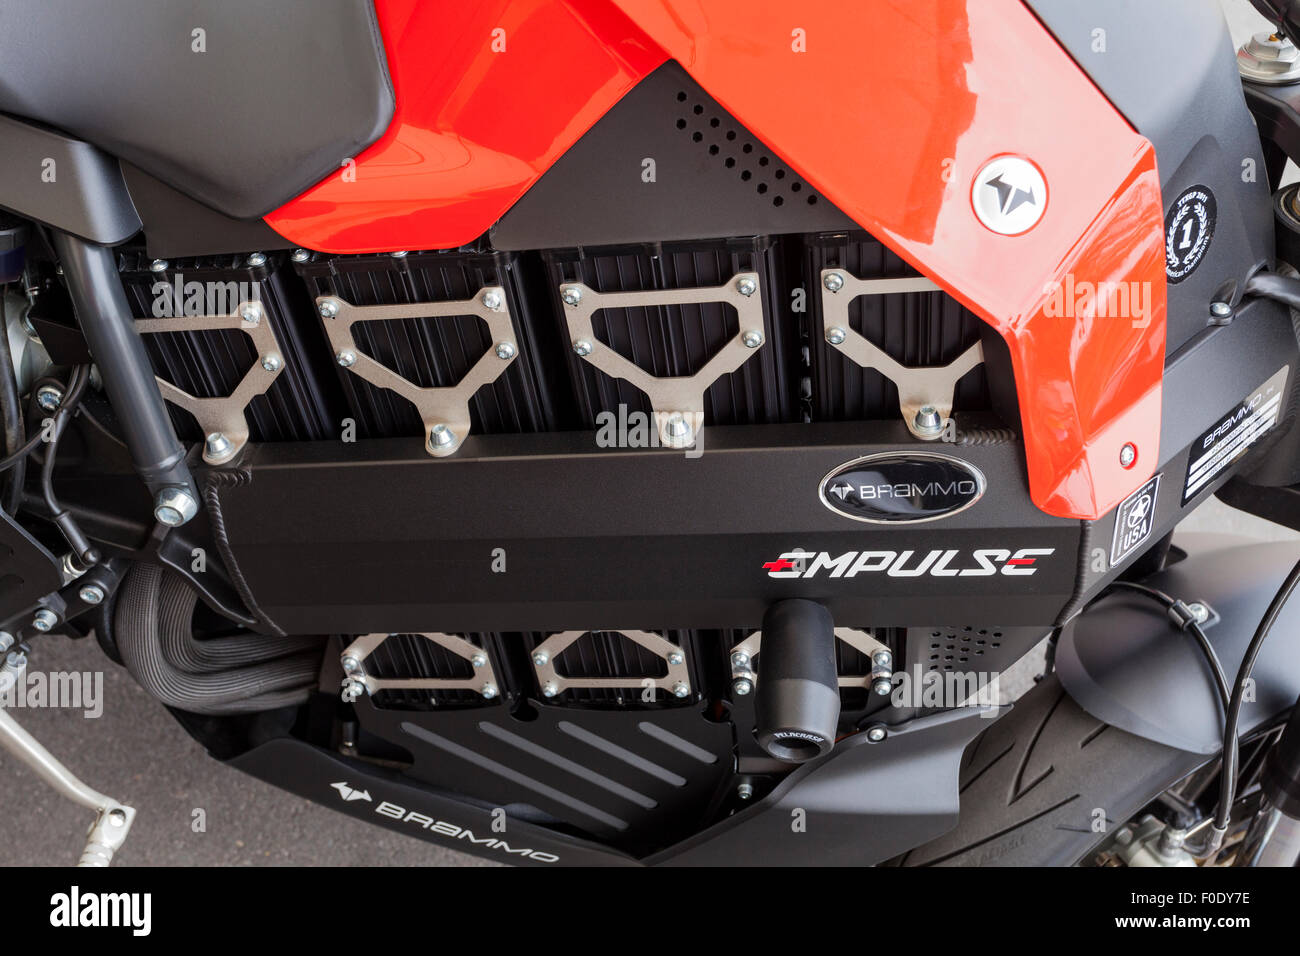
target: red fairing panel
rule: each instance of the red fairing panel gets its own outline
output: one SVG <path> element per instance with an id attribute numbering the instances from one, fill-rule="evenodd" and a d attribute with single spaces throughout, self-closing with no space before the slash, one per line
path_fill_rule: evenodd
<path id="1" fill-rule="evenodd" d="M 1154 151 L 1122 118 L 1019 0 L 879 0 L 856 4 L 750 0 L 524 0 L 469 5 L 378 0 L 398 100 L 394 124 L 384 139 L 357 158 L 354 181 L 336 175 L 266 218 L 274 228 L 302 246 L 336 253 L 450 247 L 476 239 L 637 80 L 670 57 L 824 195 L 986 320 L 1009 345 L 1021 407 L 1031 497 L 1041 509 L 1057 516 L 1099 518 L 1149 477 L 1157 462 L 1166 322 L 1162 208 Z M 973 180 L 989 159 L 1006 154 L 1030 159 L 1047 180 L 1048 202 L 1042 220 L 1019 236 L 997 235 L 981 224 L 970 203 Z M 1098 315 L 1096 295 L 1121 283 L 1149 309 L 1121 317 Z M 493 29 L 505 28 L 506 52 L 492 52 Z M 1135 447 L 1137 460 L 1124 468 L 1120 449 Z"/>

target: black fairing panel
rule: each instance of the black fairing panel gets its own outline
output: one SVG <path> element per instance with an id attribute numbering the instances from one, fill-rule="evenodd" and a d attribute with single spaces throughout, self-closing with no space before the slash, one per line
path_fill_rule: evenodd
<path id="1" fill-rule="evenodd" d="M 1231 40 L 1218 0 L 1024 0 L 1116 108 L 1155 147 L 1166 213 L 1184 191 L 1193 186 L 1207 187 L 1216 199 L 1217 217 L 1212 240 L 1197 268 L 1182 281 L 1168 284 L 1168 353 L 1173 353 L 1207 325 L 1209 302 L 1224 281 L 1244 278 L 1257 264 L 1273 258 L 1273 221 L 1270 189 L 1259 135 L 1244 100 Z"/>
<path id="2" fill-rule="evenodd" d="M 263 215 L 297 195 L 379 138 L 393 117 L 394 98 L 371 0 L 191 0 L 169 3 L 152 0 L 115 0 L 111 3 L 86 3 L 82 0 L 4 0 L 0 36 L 0 111 L 51 124 L 98 146 L 230 217 L 251 218 Z"/>

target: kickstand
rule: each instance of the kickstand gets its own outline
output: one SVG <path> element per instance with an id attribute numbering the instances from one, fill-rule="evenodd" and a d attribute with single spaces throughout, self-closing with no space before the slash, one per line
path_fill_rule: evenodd
<path id="1" fill-rule="evenodd" d="M 136 813 L 134 809 L 92 789 L 79 779 L 33 737 L 4 709 L 0 707 L 0 746 L 14 754 L 35 770 L 42 779 L 62 795 L 75 803 L 96 811 L 96 816 L 88 831 L 86 844 L 77 866 L 108 867 L 115 853 L 124 843 Z"/>

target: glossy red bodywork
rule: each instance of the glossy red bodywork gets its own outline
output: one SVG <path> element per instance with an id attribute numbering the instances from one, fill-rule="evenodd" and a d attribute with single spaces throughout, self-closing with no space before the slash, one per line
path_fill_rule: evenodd
<path id="1" fill-rule="evenodd" d="M 305 247 L 337 252 L 449 247 L 475 239 L 636 80 L 670 57 L 825 196 L 987 321 L 1009 346 L 1021 408 L 1030 493 L 1041 510 L 1060 516 L 1097 519 L 1145 481 L 1157 464 L 1164 351 L 1165 295 L 1162 208 L 1154 151 L 1122 118 L 1019 0 L 882 0 L 852 4 L 751 0 L 526 0 L 469 5 L 378 0 L 397 95 L 397 117 L 384 139 L 357 158 L 355 183 L 333 177 L 266 218 L 274 228 Z M 1047 179 L 1051 199 L 1041 222 L 1019 237 L 999 236 L 982 227 L 969 204 L 972 180 L 986 161 L 1005 152 L 1031 158 Z M 1123 282 L 1149 294 L 1150 312 L 1141 318 L 1098 316 L 1094 298 L 1060 314 L 1051 292 L 1067 279 L 1075 290 Z M 490 51 L 491 30 L 506 28 L 507 54 Z M 1120 449 L 1129 442 L 1139 450 L 1133 467 L 1120 466 Z"/>

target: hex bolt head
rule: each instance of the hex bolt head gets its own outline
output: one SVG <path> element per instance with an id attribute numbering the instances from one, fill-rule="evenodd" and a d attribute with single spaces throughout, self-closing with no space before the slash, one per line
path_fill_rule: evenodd
<path id="1" fill-rule="evenodd" d="M 580 339 L 573 341 L 572 346 L 574 353 L 580 356 L 587 356 L 592 352 L 593 348 L 591 341 Z"/>
<path id="2" fill-rule="evenodd" d="M 444 448 L 455 443 L 456 437 L 454 431 L 445 424 L 439 423 L 433 426 L 430 430 L 429 443 L 431 447 Z"/>
<path id="3" fill-rule="evenodd" d="M 495 353 L 498 358 L 502 360 L 508 360 L 514 357 L 516 353 L 515 346 L 510 342 L 499 342 L 495 348 Z"/>
<path id="4" fill-rule="evenodd" d="M 357 359 L 356 354 L 349 350 L 343 350 L 336 354 L 336 361 L 339 366 L 346 368 L 353 366 Z"/>
<path id="5" fill-rule="evenodd" d="M 1204 624 L 1210 619 L 1210 611 L 1208 607 L 1202 603 L 1198 602 L 1194 602 L 1187 605 L 1188 610 L 1197 624 Z"/>
<path id="6" fill-rule="evenodd" d="M 294 262 L 305 262 L 309 260 L 310 256 L 310 251 L 300 248 L 296 248 L 291 255 L 291 260 Z"/>
<path id="7" fill-rule="evenodd" d="M 917 433 L 928 436 L 938 435 L 943 429 L 943 419 L 937 408 L 932 405 L 926 405 L 918 409 L 913 420 L 914 427 Z"/>
<path id="8" fill-rule="evenodd" d="M 532 660 L 535 666 L 541 667 L 546 665 L 550 658 L 549 653 L 544 650 L 536 650 L 532 655 Z"/>
<path id="9" fill-rule="evenodd" d="M 103 589 L 98 585 L 93 583 L 82 586 L 78 593 L 79 598 L 85 603 L 91 606 L 101 604 L 106 595 Z"/>
<path id="10" fill-rule="evenodd" d="M 44 385 L 37 389 L 36 398 L 37 404 L 43 411 L 52 412 L 57 410 L 63 399 L 63 390 L 53 385 Z"/>
<path id="11" fill-rule="evenodd" d="M 476 668 L 481 668 L 485 666 L 487 662 L 486 656 L 481 653 L 478 653 L 473 655 L 470 659 L 471 664 Z"/>
<path id="12" fill-rule="evenodd" d="M 351 675 L 359 675 L 362 671 L 362 665 L 360 660 L 356 657 L 352 655 L 346 655 L 341 660 L 341 665 L 345 673 Z"/>
<path id="13" fill-rule="evenodd" d="M 176 527 L 185 524 L 197 514 L 199 504 L 187 489 L 179 487 L 167 487 L 160 491 L 155 500 L 154 516 L 158 522 L 169 527 Z"/>
<path id="14" fill-rule="evenodd" d="M 889 667 L 892 663 L 892 655 L 890 651 L 882 649 L 875 651 L 872 655 L 872 664 L 883 667 Z"/>
<path id="15" fill-rule="evenodd" d="M 825 289 L 833 293 L 838 291 L 843 288 L 844 282 L 844 278 L 840 273 L 834 272 L 826 274 L 823 278 L 823 285 Z"/>
<path id="16" fill-rule="evenodd" d="M 326 318 L 333 318 L 337 316 L 340 310 L 338 301 L 333 299 L 324 299 L 318 303 L 318 312 L 321 317 Z"/>
<path id="17" fill-rule="evenodd" d="M 889 678 L 881 677 L 872 681 L 872 689 L 877 695 L 886 696 L 890 694 L 892 690 L 892 683 Z"/>
<path id="18" fill-rule="evenodd" d="M 204 457 L 211 461 L 220 461 L 227 457 L 233 449 L 232 443 L 222 432 L 211 432 L 205 438 L 205 450 Z"/>
<path id="19" fill-rule="evenodd" d="M 543 695 L 548 698 L 551 698 L 556 696 L 558 692 L 558 688 L 556 684 L 552 682 L 548 682 L 543 685 L 542 690 Z"/>
<path id="20" fill-rule="evenodd" d="M 580 288 L 571 286 L 563 289 L 561 293 L 562 299 L 565 304 L 571 307 L 575 307 L 582 301 L 582 292 Z"/>
<path id="21" fill-rule="evenodd" d="M 1226 318 L 1232 314 L 1232 308 L 1229 303 L 1221 301 L 1215 301 L 1210 304 L 1210 314 L 1216 318 Z"/>
<path id="22" fill-rule="evenodd" d="M 496 697 L 498 693 L 497 687 L 491 683 L 485 683 L 482 687 L 480 693 L 484 699 L 492 699 Z"/>
<path id="23" fill-rule="evenodd" d="M 1131 467 L 1136 462 L 1137 456 L 1137 451 L 1136 446 L 1132 443 L 1127 443 L 1120 449 L 1119 460 L 1122 467 L 1127 468 Z"/>
<path id="24" fill-rule="evenodd" d="M 757 283 L 750 277 L 746 276 L 737 280 L 736 285 L 737 291 L 743 296 L 748 297 L 753 295 L 757 290 Z"/>
<path id="25" fill-rule="evenodd" d="M 684 654 L 679 650 L 674 649 L 668 652 L 666 658 L 669 664 L 674 665 L 681 665 L 684 661 Z"/>
<path id="26" fill-rule="evenodd" d="M 51 611 L 47 609 L 41 609 L 33 616 L 32 626 L 38 631 L 45 633 L 49 632 L 58 622 L 58 617 Z"/>
<path id="27" fill-rule="evenodd" d="M 877 724 L 869 728 L 866 733 L 868 741 L 875 743 L 885 740 L 887 736 L 887 729 L 882 725 Z"/>
<path id="28" fill-rule="evenodd" d="M 750 664 L 751 659 L 749 655 L 743 651 L 736 651 L 731 654 L 730 663 L 733 668 L 742 669 L 746 667 Z"/>
<path id="29" fill-rule="evenodd" d="M 169 261 L 162 259 L 154 259 L 150 264 L 149 268 L 152 273 L 160 273 L 166 271 L 169 267 Z"/>
<path id="30" fill-rule="evenodd" d="M 271 372 L 275 372 L 281 369 L 283 363 L 281 357 L 277 354 L 273 353 L 269 353 L 262 357 L 261 364 L 264 370 Z"/>
<path id="31" fill-rule="evenodd" d="M 244 323 L 255 326 L 259 324 L 261 319 L 261 307 L 255 303 L 245 303 L 240 310 L 240 316 Z"/>
<path id="32" fill-rule="evenodd" d="M 752 798 L 754 790 L 752 785 L 748 783 L 742 783 L 738 785 L 736 793 L 738 798 L 741 800 L 748 800 Z"/>
<path id="33" fill-rule="evenodd" d="M 844 329 L 838 327 L 834 327 L 826 331 L 825 339 L 829 344 L 837 346 L 843 343 L 846 339 L 847 335 Z"/>
<path id="34" fill-rule="evenodd" d="M 672 688 L 672 693 L 678 698 L 684 698 L 690 694 L 690 687 L 686 682 L 675 682 Z"/>
<path id="35" fill-rule="evenodd" d="M 741 337 L 742 343 L 748 348 L 755 349 L 762 345 L 764 340 L 762 332 L 758 330 L 746 330 Z"/>
<path id="36" fill-rule="evenodd" d="M 749 694 L 753 691 L 753 683 L 751 679 L 744 677 L 735 679 L 732 683 L 732 693 L 738 696 L 745 696 Z"/>
<path id="37" fill-rule="evenodd" d="M 344 701 L 353 701 L 367 694 L 368 690 L 365 682 L 359 679 L 349 677 L 342 682 L 341 690 Z"/>
<path id="38" fill-rule="evenodd" d="M 484 306 L 491 310 L 496 310 L 500 308 L 503 300 L 500 293 L 495 290 L 489 290 L 483 293 L 481 300 Z"/>
<path id="39" fill-rule="evenodd" d="M 254 252 L 247 257 L 246 264 L 250 267 L 259 267 L 265 265 L 267 261 L 267 257 L 262 252 Z"/>

